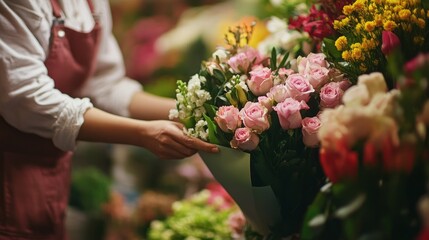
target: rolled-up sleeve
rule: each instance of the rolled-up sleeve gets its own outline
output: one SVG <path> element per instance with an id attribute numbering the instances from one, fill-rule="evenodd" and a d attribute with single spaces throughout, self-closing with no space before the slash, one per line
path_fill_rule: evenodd
<path id="1" fill-rule="evenodd" d="M 109 5 L 107 1 L 95 1 L 97 8 L 101 14 L 100 19 L 102 26 L 102 35 L 96 69 L 94 76 L 85 84 L 81 92 L 81 96 L 89 96 L 96 107 L 118 115 L 129 117 L 129 113 L 128 109 L 133 95 L 137 92 L 141 91 L 142 87 L 140 83 L 125 76 L 125 69 L 122 54 L 115 38 L 112 33 L 112 25 Z"/>
<path id="2" fill-rule="evenodd" d="M 0 0 L 0 114 L 9 124 L 24 132 L 36 134 L 53 140 L 54 145 L 63 150 L 74 150 L 79 130 L 83 122 L 83 113 L 92 106 L 88 98 L 71 98 L 54 88 L 54 81 L 48 76 L 44 61 L 46 54 L 39 41 L 31 32 L 40 30 L 42 16 L 38 17 L 36 13 L 29 11 L 23 14 L 30 14 L 31 27 L 22 19 L 18 13 L 2 0 Z"/>

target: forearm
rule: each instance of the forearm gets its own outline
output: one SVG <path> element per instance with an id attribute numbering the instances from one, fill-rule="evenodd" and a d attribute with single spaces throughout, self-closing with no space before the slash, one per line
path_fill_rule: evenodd
<path id="1" fill-rule="evenodd" d="M 84 115 L 84 122 L 80 129 L 77 140 L 97 142 L 125 144 L 136 145 L 142 140 L 136 138 L 141 137 L 140 133 L 144 128 L 145 122 L 111 114 L 95 108 L 90 108 Z"/>
<path id="2" fill-rule="evenodd" d="M 155 121 L 144 121 L 117 116 L 100 110 L 95 108 L 90 108 L 84 115 L 84 122 L 80 129 L 77 140 L 92 141 L 110 143 L 114 143 L 134 145 L 146 148 L 161 158 L 170 159 L 179 159 L 193 154 L 200 150 L 214 152 L 219 151 L 215 145 L 184 135 L 182 129 L 184 125 L 170 121 L 161 120 Z"/>
<path id="3" fill-rule="evenodd" d="M 133 97 L 129 106 L 129 112 L 131 117 L 133 118 L 147 120 L 168 120 L 169 110 L 175 107 L 175 100 L 173 99 L 157 96 L 149 93 L 141 92 L 137 92 Z"/>

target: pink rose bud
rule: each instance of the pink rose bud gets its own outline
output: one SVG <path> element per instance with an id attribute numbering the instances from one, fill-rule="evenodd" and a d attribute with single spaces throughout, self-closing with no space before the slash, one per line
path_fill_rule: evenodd
<path id="1" fill-rule="evenodd" d="M 325 60 L 326 56 L 322 53 L 311 53 L 306 57 L 298 58 L 298 72 L 303 74 L 308 65 L 316 65 L 320 67 L 324 67 L 327 68 L 328 66 L 328 62 Z"/>
<path id="2" fill-rule="evenodd" d="M 270 98 L 265 96 L 259 96 L 258 98 L 258 102 L 262 105 L 267 108 L 269 112 L 272 110 L 273 102 L 274 101 Z"/>
<path id="3" fill-rule="evenodd" d="M 302 127 L 303 141 L 306 146 L 311 147 L 317 147 L 319 144 L 319 140 L 317 136 L 318 131 L 321 125 L 321 120 L 317 117 L 313 117 L 311 118 L 307 117 L 302 120 Z"/>
<path id="4" fill-rule="evenodd" d="M 242 150 L 250 151 L 255 149 L 258 146 L 259 142 L 259 136 L 253 132 L 252 131 L 251 129 L 247 128 L 237 128 L 235 132 L 233 140 L 231 140 L 230 144 L 232 148 L 238 148 Z"/>
<path id="5" fill-rule="evenodd" d="M 240 118 L 239 115 L 239 109 L 234 107 L 235 106 L 221 106 L 216 113 L 216 117 L 214 119 L 223 132 L 234 132 L 235 130 L 236 129 L 240 127 L 242 123 Z"/>
<path id="6" fill-rule="evenodd" d="M 382 34 L 382 41 L 381 52 L 382 50 L 383 54 L 388 55 L 395 49 L 400 46 L 400 40 L 398 36 L 394 33 L 390 31 L 383 31 Z"/>
<path id="7" fill-rule="evenodd" d="M 324 85 L 328 80 L 329 78 L 329 71 L 327 68 L 318 66 L 319 65 L 309 65 L 307 69 L 304 72 L 304 74 L 313 88 L 317 89 Z"/>
<path id="8" fill-rule="evenodd" d="M 278 85 L 277 85 L 271 88 L 269 92 L 267 94 L 268 97 L 272 99 L 276 102 L 278 103 L 283 102 L 286 98 L 290 97 L 286 85 L 282 84 Z"/>
<path id="9" fill-rule="evenodd" d="M 426 62 L 429 62 L 429 54 L 425 54 L 421 53 L 409 61 L 405 63 L 404 69 L 406 73 L 412 73 L 420 68 L 422 68 Z"/>
<path id="10" fill-rule="evenodd" d="M 256 69 L 251 71 L 250 74 L 251 78 L 247 82 L 247 84 L 250 90 L 254 95 L 259 96 L 266 94 L 271 88 L 274 85 L 271 69 L 264 67 L 265 68 Z"/>
<path id="11" fill-rule="evenodd" d="M 249 59 L 248 58 L 245 53 L 239 53 L 233 56 L 228 60 L 228 64 L 235 73 L 242 73 L 247 72 L 251 65 L 251 60 Z"/>
<path id="12" fill-rule="evenodd" d="M 247 102 L 240 112 L 240 116 L 243 121 L 244 125 L 248 128 L 252 129 L 258 133 L 260 133 L 264 131 L 270 127 L 270 124 L 268 118 L 268 109 L 259 103 L 255 102 Z"/>
<path id="13" fill-rule="evenodd" d="M 301 127 L 302 117 L 300 111 L 300 110 L 305 109 L 309 109 L 309 106 L 303 101 L 298 101 L 292 98 L 287 98 L 286 100 L 276 105 L 276 106 L 272 108 L 277 112 L 279 119 L 281 127 L 285 130 L 298 128 Z"/>
<path id="14" fill-rule="evenodd" d="M 320 93 L 320 106 L 324 108 L 334 108 L 340 104 L 344 92 L 341 88 L 341 87 L 340 83 L 336 82 L 330 82 L 322 87 Z"/>
<path id="15" fill-rule="evenodd" d="M 306 78 L 301 74 L 291 74 L 287 79 L 285 84 L 290 97 L 291 97 L 299 101 L 303 100 L 303 101 L 307 102 L 310 98 L 310 94 L 314 92 L 315 91 Z"/>
<path id="16" fill-rule="evenodd" d="M 263 56 L 261 56 L 261 55 L 257 49 L 248 46 L 246 47 L 241 49 L 241 53 L 242 51 L 247 57 L 250 61 L 251 65 L 254 65 L 261 64 L 263 60 Z"/>
<path id="17" fill-rule="evenodd" d="M 286 80 L 288 76 L 295 73 L 295 71 L 291 69 L 281 68 L 280 68 L 278 72 L 280 78 L 284 81 Z"/>

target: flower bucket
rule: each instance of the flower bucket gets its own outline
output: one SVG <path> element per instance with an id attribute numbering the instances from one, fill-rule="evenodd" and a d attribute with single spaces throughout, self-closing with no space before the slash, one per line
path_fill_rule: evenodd
<path id="1" fill-rule="evenodd" d="M 252 186 L 250 160 L 250 154 L 234 149 L 219 146 L 220 152 L 216 153 L 199 152 L 200 156 L 211 172 L 217 181 L 221 184 L 234 200 L 240 208 L 253 230 L 263 235 L 268 235 L 271 231 L 269 230 L 281 221 L 281 210 L 275 195 L 270 186 L 256 187 Z"/>

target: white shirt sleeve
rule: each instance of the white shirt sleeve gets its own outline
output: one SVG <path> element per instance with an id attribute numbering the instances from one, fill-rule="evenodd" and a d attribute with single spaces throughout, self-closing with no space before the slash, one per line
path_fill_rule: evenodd
<path id="1" fill-rule="evenodd" d="M 77 136 L 84 119 L 83 115 L 86 110 L 92 107 L 92 102 L 82 96 L 88 96 L 101 108 L 114 113 L 127 116 L 129 102 L 133 94 L 141 89 L 140 84 L 124 77 L 124 68 L 121 55 L 116 42 L 111 33 L 110 11 L 107 0 L 93 1 L 100 11 L 107 10 L 102 17 L 102 27 L 108 26 L 103 32 L 99 53 L 96 72 L 93 78 L 88 81 L 81 92 L 82 98 L 72 98 L 54 88 L 54 82 L 47 74 L 47 70 L 44 64 L 48 51 L 47 45 L 49 41 L 52 18 L 52 10 L 46 0 L 35 1 L 19 0 L 0 0 L 0 114 L 11 125 L 24 132 L 33 133 L 46 138 L 51 138 L 56 146 L 63 150 L 74 150 Z M 63 1 L 63 5 L 74 2 L 74 13 L 85 12 L 78 10 L 86 0 Z M 92 17 L 86 23 L 93 24 Z M 83 14 L 80 19 L 86 19 Z M 85 17 L 91 17 L 88 13 Z"/>
<path id="2" fill-rule="evenodd" d="M 119 115 L 128 117 L 129 115 L 128 107 L 132 97 L 135 93 L 142 90 L 141 84 L 134 80 L 125 77 L 125 69 L 122 54 L 116 40 L 112 34 L 112 26 L 110 10 L 108 1 L 93 1 L 96 13 L 100 15 L 100 22 L 102 25 L 102 34 L 97 62 L 96 71 L 90 80 L 84 85 L 80 94 L 82 96 L 88 96 L 97 107 L 106 111 Z"/>

